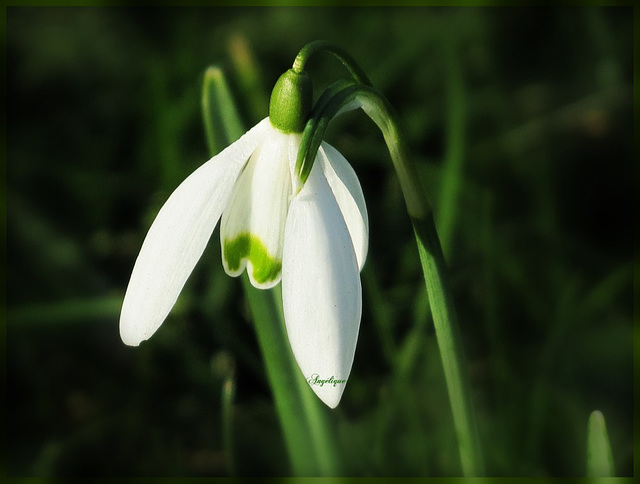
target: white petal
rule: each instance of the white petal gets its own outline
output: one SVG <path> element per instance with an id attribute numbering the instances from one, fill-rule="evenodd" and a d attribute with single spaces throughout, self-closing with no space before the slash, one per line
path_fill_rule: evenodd
<path id="1" fill-rule="evenodd" d="M 120 335 L 125 344 L 135 346 L 147 339 L 158 329 L 174 305 L 183 286 L 203 252 L 219 218 L 227 203 L 235 182 L 243 166 L 262 138 L 268 126 L 269 121 L 265 119 L 230 146 L 201 166 L 180 184 L 162 207 L 148 232 L 134 266 L 124 300 L 120 318 Z"/>
<path id="2" fill-rule="evenodd" d="M 226 272 L 232 276 L 239 276 L 246 266 L 251 283 L 258 288 L 265 289 L 275 286 L 281 280 L 282 252 L 285 224 L 291 193 L 290 152 L 297 153 L 301 135 L 286 134 L 272 128 L 253 154 L 238 180 L 228 206 L 223 213 L 220 232 L 223 264 Z"/>
<path id="3" fill-rule="evenodd" d="M 318 163 L 315 163 L 303 189 L 291 203 L 286 223 L 282 283 L 284 315 L 287 332 L 294 355 L 305 377 L 314 391 L 324 403 L 333 409 L 338 405 L 351 370 L 359 329 L 362 306 L 361 286 L 356 258 L 350 236 L 338 205 Z"/>
<path id="4" fill-rule="evenodd" d="M 358 263 L 359 271 L 363 268 L 367 256 L 368 248 L 369 228 L 367 211 L 362 189 L 356 174 L 352 167 L 339 151 L 324 141 L 318 152 L 321 166 L 342 213 L 352 240 Z"/>

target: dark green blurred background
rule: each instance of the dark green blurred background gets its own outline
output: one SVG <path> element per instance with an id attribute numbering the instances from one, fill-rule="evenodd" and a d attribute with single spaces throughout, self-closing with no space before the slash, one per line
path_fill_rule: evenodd
<path id="1" fill-rule="evenodd" d="M 585 474 L 586 428 L 589 412 L 599 408 L 606 418 L 617 474 L 632 475 L 632 434 L 632 10 L 620 8 L 496 9 L 389 8 L 379 9 L 278 8 L 138 9 L 110 8 L 8 8 L 7 13 L 7 299 L 7 465 L 9 475 L 228 475 L 230 468 L 221 437 L 221 389 L 223 380 L 235 374 L 234 461 L 239 475 L 288 475 L 291 471 L 240 282 L 225 275 L 221 265 L 217 232 L 168 320 L 150 341 L 135 349 L 122 345 L 118 333 L 119 308 L 134 260 L 155 213 L 178 182 L 208 158 L 200 111 L 201 79 L 207 65 L 224 67 L 247 128 L 266 115 L 269 89 L 306 42 L 322 37 L 348 49 L 396 108 L 432 202 L 450 268 L 484 455 L 489 475 L 573 476 Z M 370 255 L 363 274 L 364 310 L 354 367 L 340 407 L 330 413 L 345 475 L 460 475 L 454 432 L 417 252 L 399 188 L 380 134 L 362 113 L 351 113 L 333 123 L 328 139 L 351 161 L 362 182 L 371 220 Z M 335 59 L 314 58 L 309 67 L 318 90 L 346 73 Z M 252 61 L 258 77 L 242 74 Z"/>

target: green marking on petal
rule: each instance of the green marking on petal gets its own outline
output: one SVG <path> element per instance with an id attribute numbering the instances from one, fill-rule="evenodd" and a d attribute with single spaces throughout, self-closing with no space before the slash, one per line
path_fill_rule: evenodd
<path id="1" fill-rule="evenodd" d="M 241 233 L 232 240 L 225 238 L 224 245 L 224 256 L 227 264 L 230 270 L 234 271 L 238 270 L 243 259 L 250 261 L 253 268 L 252 274 L 253 278 L 257 283 L 262 284 L 275 280 L 279 276 L 282 266 L 282 262 L 269 254 L 265 246 L 257 236 L 249 233 Z"/>

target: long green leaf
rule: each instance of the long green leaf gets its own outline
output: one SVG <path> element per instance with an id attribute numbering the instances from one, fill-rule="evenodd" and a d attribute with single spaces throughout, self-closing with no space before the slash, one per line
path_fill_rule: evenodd
<path id="1" fill-rule="evenodd" d="M 462 71 L 457 55 L 454 36 L 449 33 L 445 33 L 444 43 L 445 53 L 444 57 L 447 75 L 447 111 L 446 134 L 446 153 L 442 176 L 442 184 L 438 206 L 438 227 L 441 244 L 446 254 L 450 254 L 451 246 L 459 214 L 460 196 L 464 184 L 463 169 L 465 142 L 465 130 L 466 112 L 465 95 Z"/>

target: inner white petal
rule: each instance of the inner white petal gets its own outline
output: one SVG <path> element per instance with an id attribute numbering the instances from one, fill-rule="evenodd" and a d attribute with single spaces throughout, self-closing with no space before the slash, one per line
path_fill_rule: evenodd
<path id="1" fill-rule="evenodd" d="M 223 264 L 227 273 L 232 276 L 238 276 L 246 267 L 251 282 L 255 287 L 263 289 L 272 287 L 280 281 L 284 227 L 292 191 L 289 159 L 293 144 L 299 146 L 292 137 L 298 135 L 289 135 L 272 128 L 269 134 L 259 148 L 254 152 L 237 182 L 229 203 L 222 216 L 220 235 L 221 239 Z"/>

